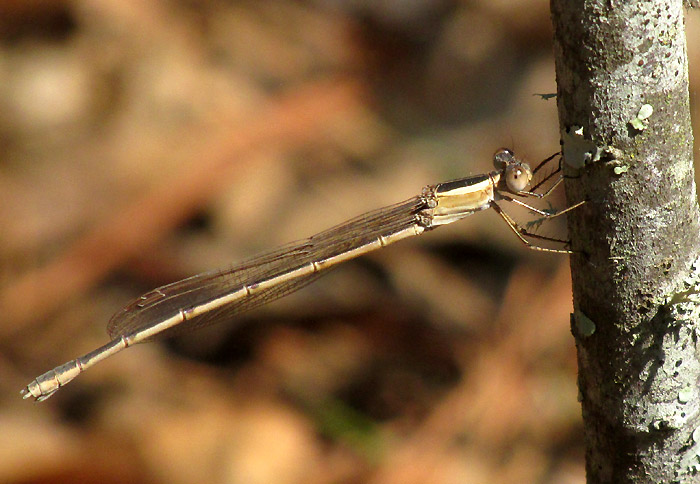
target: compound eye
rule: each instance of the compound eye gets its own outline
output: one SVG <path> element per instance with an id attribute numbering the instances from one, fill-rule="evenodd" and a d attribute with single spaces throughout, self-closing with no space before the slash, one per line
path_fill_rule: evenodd
<path id="1" fill-rule="evenodd" d="M 523 163 L 517 163 L 519 164 L 509 165 L 506 169 L 505 177 L 506 179 L 506 184 L 509 190 L 513 192 L 523 192 L 528 186 L 532 178 L 532 173 L 529 167 Z"/>
<path id="2" fill-rule="evenodd" d="M 515 159 L 514 153 L 510 150 L 506 148 L 499 148 L 494 154 L 493 160 L 494 162 L 494 166 L 497 170 L 501 170 L 505 168 L 509 164 L 516 160 Z"/>

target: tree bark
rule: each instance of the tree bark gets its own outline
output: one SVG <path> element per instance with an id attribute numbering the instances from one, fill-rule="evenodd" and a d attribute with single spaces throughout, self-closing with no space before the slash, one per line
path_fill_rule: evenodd
<path id="1" fill-rule="evenodd" d="M 585 432 L 587 478 L 589 483 L 637 483 L 700 482 L 700 366 L 698 342 L 700 314 L 700 226 L 693 167 L 683 0 L 630 1 L 616 0 L 550 0 L 554 33 L 559 115 L 565 162 L 567 196 L 570 204 L 585 199 L 587 203 L 569 215 L 569 230 L 575 252 L 571 258 L 574 305 L 572 328 L 578 354 L 580 394 Z"/>

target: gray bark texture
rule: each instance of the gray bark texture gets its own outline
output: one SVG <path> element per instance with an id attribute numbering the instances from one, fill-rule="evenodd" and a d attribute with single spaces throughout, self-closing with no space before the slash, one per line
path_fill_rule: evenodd
<path id="1" fill-rule="evenodd" d="M 585 432 L 587 478 L 589 483 L 700 483 L 700 369 L 698 336 L 700 317 L 700 226 L 694 179 L 683 0 L 632 1 L 624 0 L 550 0 L 554 28 L 559 117 L 565 162 L 567 196 L 570 204 L 585 199 L 586 204 L 569 214 L 569 231 L 575 253 L 571 258 L 574 305 L 572 328 L 578 352 L 580 394 Z"/>

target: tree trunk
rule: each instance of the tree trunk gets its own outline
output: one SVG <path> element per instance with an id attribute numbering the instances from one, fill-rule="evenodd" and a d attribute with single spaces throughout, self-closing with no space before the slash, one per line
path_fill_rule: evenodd
<path id="1" fill-rule="evenodd" d="M 579 384 L 585 430 L 587 479 L 589 483 L 637 483 L 700 482 L 700 367 L 698 340 L 700 309 L 700 227 L 692 161 L 692 136 L 689 111 L 688 78 L 683 0 L 632 1 L 612 0 L 550 0 L 554 28 L 559 117 L 565 162 L 567 196 L 570 204 L 585 198 L 586 204 L 569 215 L 569 229 L 575 254 L 571 258 L 574 305 L 572 328 L 578 352 Z"/>

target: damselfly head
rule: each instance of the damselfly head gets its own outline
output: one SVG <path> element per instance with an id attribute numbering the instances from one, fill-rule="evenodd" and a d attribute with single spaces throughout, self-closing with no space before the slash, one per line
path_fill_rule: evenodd
<path id="1" fill-rule="evenodd" d="M 525 163 L 516 158 L 513 152 L 506 148 L 501 148 L 494 153 L 494 165 L 499 171 L 503 171 L 507 188 L 513 193 L 517 193 L 525 190 L 531 182 L 533 174 L 529 166 Z"/>
<path id="2" fill-rule="evenodd" d="M 509 165 L 517 161 L 516 157 L 512 151 L 506 148 L 500 148 L 494 153 L 493 158 L 494 166 L 498 171 L 503 170 Z"/>
<path id="3" fill-rule="evenodd" d="M 516 193 L 524 191 L 528 186 L 532 179 L 532 172 L 528 165 L 522 162 L 516 161 L 518 162 L 506 166 L 505 175 L 506 185 L 510 191 Z"/>

